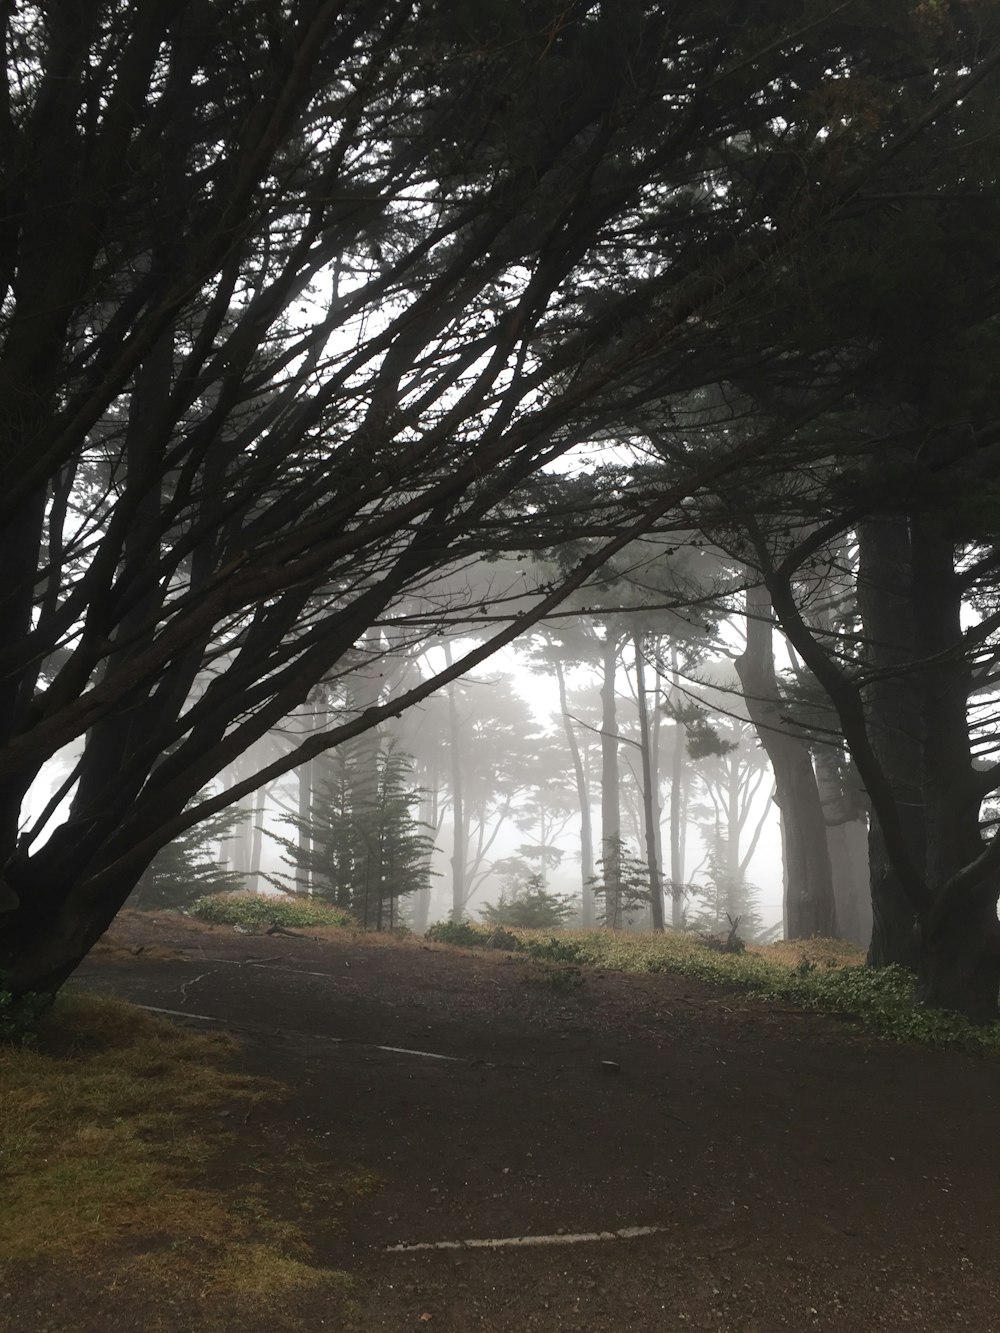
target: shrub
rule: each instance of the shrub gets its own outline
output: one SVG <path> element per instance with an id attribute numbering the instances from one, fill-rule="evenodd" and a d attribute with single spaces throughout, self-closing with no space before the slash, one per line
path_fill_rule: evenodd
<path id="1" fill-rule="evenodd" d="M 210 924 L 241 926 L 249 929 L 275 925 L 289 928 L 298 927 L 336 927 L 355 928 L 357 923 L 349 913 L 321 901 L 305 898 L 250 896 L 220 894 L 202 898 L 193 904 L 191 911 L 197 918 Z"/>
<path id="2" fill-rule="evenodd" d="M 534 874 L 523 887 L 511 889 L 510 895 L 503 889 L 496 904 L 486 904 L 481 910 L 482 919 L 489 924 L 527 928 L 558 929 L 564 926 L 575 910 L 573 902 L 568 896 L 556 894 L 547 890 L 540 876 Z"/>
<path id="3" fill-rule="evenodd" d="M 502 926 L 498 926 L 491 931 L 486 940 L 485 947 L 493 949 L 516 951 L 522 947 L 518 937 Z"/>
<path id="4" fill-rule="evenodd" d="M 1000 1023 L 978 1028 L 960 1016 L 922 1006 L 913 1001 L 913 975 L 898 967 L 873 969 L 863 966 L 861 951 L 839 940 L 788 941 L 729 954 L 710 947 L 695 932 L 655 934 L 650 932 L 572 931 L 555 936 L 547 932 L 515 931 L 519 951 L 543 965 L 559 963 L 637 973 L 668 972 L 820 1011 L 837 1013 L 857 1020 L 870 1032 L 890 1039 L 956 1046 L 971 1050 L 1000 1050 Z M 490 939 L 490 929 L 465 923 L 439 923 L 427 935 L 442 942 L 482 948 Z M 557 969 L 544 967 L 543 984 L 570 989 L 578 983 L 555 975 Z"/>
<path id="5" fill-rule="evenodd" d="M 493 932 L 491 928 L 477 925 L 464 921 L 440 921 L 430 926 L 425 933 L 425 939 L 434 942 L 461 947 L 486 947 L 488 941 Z"/>
<path id="6" fill-rule="evenodd" d="M 521 941 L 521 946 L 532 958 L 540 961 L 575 964 L 585 960 L 585 952 L 580 941 L 576 939 L 549 936 L 541 939 L 530 937 Z"/>
<path id="7" fill-rule="evenodd" d="M 582 988 L 585 983 L 585 978 L 580 968 L 575 966 L 561 967 L 544 966 L 539 969 L 539 984 L 558 992 L 571 992 Z"/>
<path id="8" fill-rule="evenodd" d="M 16 997 L 2 987 L 2 979 L 0 979 L 0 1045 L 27 1044 L 33 1040 L 40 1021 L 52 1005 L 52 996 L 33 994 Z"/>

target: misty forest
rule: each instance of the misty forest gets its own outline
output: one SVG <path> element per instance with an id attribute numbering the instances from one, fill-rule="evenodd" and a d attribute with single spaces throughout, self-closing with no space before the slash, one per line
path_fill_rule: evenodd
<path id="1" fill-rule="evenodd" d="M 7 1004 L 29 1006 L 79 984 L 111 924 L 134 913 L 211 916 L 245 896 L 274 932 L 284 903 L 322 908 L 357 934 L 516 950 L 601 933 L 624 944 L 682 935 L 707 952 L 740 953 L 789 941 L 852 945 L 859 972 L 901 977 L 916 1008 L 983 1028 L 997 1023 L 1000 992 L 1000 155 L 1000 8 L 987 0 L 616 0 L 612 3 L 488 0 L 6 0 L 1 9 L 7 73 L 0 113 L 0 549 L 0 977 Z"/>

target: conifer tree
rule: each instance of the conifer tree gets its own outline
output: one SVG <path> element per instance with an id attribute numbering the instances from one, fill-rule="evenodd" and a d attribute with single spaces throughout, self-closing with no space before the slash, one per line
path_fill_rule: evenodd
<path id="1" fill-rule="evenodd" d="M 352 769 L 358 760 L 349 745 L 334 753 L 329 775 L 316 787 L 309 819 L 291 813 L 284 818 L 297 832 L 305 826 L 310 836 L 305 844 L 297 838 L 277 838 L 285 853 L 283 860 L 297 872 L 307 867 L 315 894 L 354 914 L 365 928 L 388 929 L 398 923 L 399 901 L 416 891 L 429 887 L 433 839 L 413 813 L 421 799 L 422 791 L 411 786 L 413 763 L 411 757 L 389 749 L 378 753 L 377 782 L 372 802 L 359 806 L 351 800 L 357 790 Z M 296 878 L 295 873 L 269 877 L 276 886 L 285 888 Z"/>

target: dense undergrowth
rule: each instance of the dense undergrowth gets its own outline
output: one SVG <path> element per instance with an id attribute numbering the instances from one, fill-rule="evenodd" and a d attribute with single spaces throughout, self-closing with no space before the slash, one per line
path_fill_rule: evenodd
<path id="1" fill-rule="evenodd" d="M 347 1287 L 344 1275 L 314 1266 L 304 1234 L 297 1226 L 272 1215 L 253 1184 L 238 1192 L 215 1191 L 204 1184 L 205 1167 L 228 1140 L 223 1127 L 246 1119 L 254 1105 L 277 1094 L 277 1085 L 240 1075 L 230 1068 L 235 1042 L 221 1034 L 189 1031 L 120 1001 L 74 993 L 59 999 L 37 1024 L 32 1040 L 0 1048 L 0 1279 L 10 1279 L 21 1265 L 42 1264 L 69 1272 L 82 1267 L 112 1284 L 138 1284 L 157 1310 L 169 1294 L 168 1326 L 185 1300 L 201 1313 L 201 1327 L 211 1328 L 240 1308 L 269 1312 L 273 1327 L 285 1327 L 283 1308 L 301 1292 L 328 1287 L 333 1306 Z"/>
<path id="2" fill-rule="evenodd" d="M 602 930 L 552 933 L 505 927 L 502 938 L 488 925 L 441 922 L 431 927 L 425 938 L 465 948 L 502 947 L 542 963 L 642 973 L 668 972 L 743 990 L 771 999 L 855 1018 L 869 1031 L 886 1038 L 956 1046 L 971 1050 L 1000 1049 L 1000 1024 L 978 1027 L 960 1016 L 922 1006 L 913 1001 L 913 975 L 898 966 L 875 970 L 864 966 L 861 950 L 841 940 L 786 941 L 730 954 L 708 947 L 702 938 L 693 933 L 615 933 Z"/>
<path id="3" fill-rule="evenodd" d="M 271 896 L 251 896 L 240 894 L 217 894 L 198 899 L 190 909 L 191 915 L 209 924 L 240 926 L 250 929 L 273 925 L 289 928 L 322 927 L 355 927 L 357 923 L 350 913 L 317 899 Z"/>

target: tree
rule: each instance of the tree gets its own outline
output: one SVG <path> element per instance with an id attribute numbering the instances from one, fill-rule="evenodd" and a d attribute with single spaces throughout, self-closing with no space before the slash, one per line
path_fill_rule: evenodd
<path id="1" fill-rule="evenodd" d="M 493 872 L 493 849 L 504 828 L 514 820 L 520 804 L 535 780 L 541 730 L 530 718 L 528 704 L 501 674 L 459 678 L 400 722 L 401 741 L 423 764 L 425 787 L 434 784 L 438 821 L 444 827 L 446 805 L 451 807 L 451 918 L 460 921 L 473 898 Z M 446 661 L 452 648 L 445 646 Z"/>
<path id="2" fill-rule="evenodd" d="M 580 818 L 581 924 L 586 928 L 594 923 L 594 906 L 590 889 L 594 876 L 594 852 L 589 753 L 586 745 L 581 745 L 578 719 L 572 715 L 565 668 L 587 660 L 592 654 L 592 639 L 574 620 L 562 620 L 557 630 L 549 624 L 540 627 L 531 660 L 532 669 L 536 671 L 551 671 L 556 677 L 560 708 L 558 719 L 570 758 Z"/>
<path id="3" fill-rule="evenodd" d="M 729 0 L 708 11 L 627 0 L 566 13 L 564 4 L 297 0 L 281 5 L 210 0 L 83 1 L 2 11 L 9 84 L 0 112 L 4 220 L 0 286 L 0 445 L 5 644 L 0 682 L 0 966 L 15 991 L 56 990 L 106 927 L 159 848 L 197 823 L 466 672 L 689 497 L 748 462 L 773 466 L 760 440 L 709 456 L 677 439 L 670 482 L 623 512 L 571 577 L 438 676 L 317 731 L 223 792 L 194 800 L 216 774 L 302 704 L 317 682 L 349 673 L 366 632 L 422 596 L 431 615 L 437 573 L 481 549 L 520 549 L 528 482 L 576 444 L 661 419 L 668 397 L 762 364 L 747 311 L 780 287 L 798 252 L 873 208 L 863 190 L 990 71 L 978 47 L 936 38 L 921 6 L 895 8 L 871 55 L 872 13 L 818 3 L 808 22 L 782 34 L 769 11 Z M 61 748 L 83 742 L 69 779 L 41 811 L 24 809 L 31 786 Z M 869 127 L 832 97 L 830 69 L 850 71 L 882 113 Z M 958 24 L 982 44 L 981 13 Z"/>
<path id="4" fill-rule="evenodd" d="M 650 902 L 648 867 L 644 859 L 637 856 L 626 842 L 619 840 L 614 850 L 613 864 L 614 882 L 609 886 L 603 857 L 597 861 L 599 873 L 592 882 L 591 891 L 599 905 L 601 922 L 610 929 L 619 930 L 632 925 L 637 918 L 648 914 Z"/>
<path id="5" fill-rule="evenodd" d="M 700 924 L 715 932 L 727 916 L 741 916 L 751 934 L 761 926 L 755 905 L 756 887 L 748 880 L 748 871 L 767 816 L 767 807 L 761 813 L 753 807 L 767 773 L 763 753 L 752 745 L 753 732 L 749 723 L 732 716 L 709 722 L 705 709 L 688 724 L 688 757 L 697 764 L 696 779 L 705 799 L 691 805 L 691 813 L 700 830 L 706 847 L 707 912 L 701 914 Z M 727 687 L 724 678 L 717 686 Z"/>
<path id="6" fill-rule="evenodd" d="M 374 790 L 358 802 L 359 785 L 354 768 L 369 766 L 369 756 L 358 747 L 343 747 L 334 753 L 334 775 L 318 788 L 310 816 L 307 851 L 301 839 L 277 838 L 286 853 L 284 860 L 295 868 L 293 882 L 298 882 L 301 867 L 305 861 L 319 895 L 354 914 L 363 927 L 379 930 L 392 927 L 397 922 L 399 899 L 428 888 L 433 841 L 426 828 L 412 813 L 421 800 L 421 792 L 411 787 L 412 760 L 390 749 L 377 753 Z M 286 821 L 298 830 L 300 815 L 286 815 Z M 281 877 L 274 882 L 283 888 Z"/>
<path id="7" fill-rule="evenodd" d="M 247 886 L 244 874 L 229 869 L 212 853 L 218 843 L 228 835 L 241 817 L 241 811 L 222 812 L 200 823 L 160 849 L 143 874 L 129 900 L 129 905 L 142 910 L 161 908 L 186 908 L 199 898 L 207 895 L 237 891 Z"/>
<path id="8" fill-rule="evenodd" d="M 547 890 L 540 875 L 531 875 L 522 887 L 516 885 L 502 889 L 496 904 L 485 904 L 481 910 L 482 920 L 497 925 L 509 925 L 533 929 L 562 929 L 574 912 L 574 905 L 565 896 L 552 893 Z"/>
<path id="9" fill-rule="evenodd" d="M 747 709 L 771 765 L 775 781 L 774 799 L 780 811 L 785 895 L 785 932 L 787 938 L 834 937 L 838 934 L 832 870 L 824 811 L 807 737 L 783 714 L 772 648 L 771 608 L 766 592 L 756 586 L 746 588 L 746 648 L 734 661 Z"/>
<path id="10" fill-rule="evenodd" d="M 795 428 L 798 467 L 746 523 L 748 493 L 732 498 L 783 631 L 830 700 L 866 793 L 871 813 L 870 861 L 874 919 L 870 960 L 914 967 L 922 1000 L 987 1022 L 997 1017 L 1000 964 L 997 911 L 999 850 L 981 807 L 1000 779 L 993 757 L 996 572 L 997 339 L 1000 334 L 1000 304 L 981 245 L 984 230 L 996 225 L 996 127 L 989 99 L 973 94 L 948 126 L 941 125 L 885 185 L 898 207 L 893 221 L 869 217 L 840 261 L 851 312 L 840 306 L 841 357 L 862 368 L 853 395 L 826 410 L 812 428 Z M 831 630 L 811 615 L 817 569 L 837 567 L 844 543 L 858 545 L 858 624 Z M 772 386 L 761 395 L 770 410 L 792 410 L 787 392 Z M 981 608 L 976 625 L 962 624 L 972 607 Z"/>

